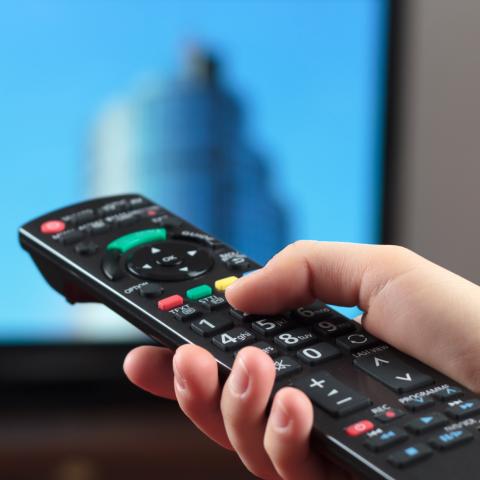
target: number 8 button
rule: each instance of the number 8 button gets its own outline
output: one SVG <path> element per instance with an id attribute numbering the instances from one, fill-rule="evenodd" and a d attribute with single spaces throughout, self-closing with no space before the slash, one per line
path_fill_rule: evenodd
<path id="1" fill-rule="evenodd" d="M 294 350 L 302 347 L 306 345 L 311 343 L 316 340 L 316 336 L 307 328 L 299 328 L 278 335 L 274 338 L 274 342 L 281 347 L 287 350 Z"/>

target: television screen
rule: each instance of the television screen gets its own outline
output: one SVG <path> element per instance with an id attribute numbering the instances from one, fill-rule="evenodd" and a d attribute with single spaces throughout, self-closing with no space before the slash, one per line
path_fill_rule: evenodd
<path id="1" fill-rule="evenodd" d="M 0 241 L 4 268 L 0 325 L 0 344 L 19 344 L 129 341 L 140 335 L 134 328 L 102 306 L 83 304 L 72 307 L 48 286 L 18 243 L 16 231 L 21 224 L 51 210 L 95 196 L 132 192 L 142 193 L 262 262 L 296 238 L 364 242 L 380 242 L 389 14 L 389 2 L 379 0 L 325 1 L 182 1 L 174 2 L 122 1 L 77 2 L 61 1 L 6 1 L 0 14 L 1 88 L 0 116 L 2 177 L 2 216 Z"/>

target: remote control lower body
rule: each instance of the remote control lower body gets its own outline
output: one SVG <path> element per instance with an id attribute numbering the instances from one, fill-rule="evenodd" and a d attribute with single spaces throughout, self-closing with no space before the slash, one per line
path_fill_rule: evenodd
<path id="1" fill-rule="evenodd" d="M 251 315 L 231 308 L 224 296 L 225 289 L 240 276 L 261 267 L 245 255 L 140 195 L 124 195 L 92 200 L 58 210 L 30 222 L 20 228 L 20 243 L 31 255 L 47 281 L 72 303 L 90 301 L 104 303 L 157 341 L 172 348 L 188 343 L 198 344 L 213 354 L 224 377 L 229 374 L 236 352 L 246 345 L 253 345 L 265 351 L 274 361 L 277 377 L 275 391 L 286 385 L 292 385 L 306 392 L 316 409 L 312 442 L 315 448 L 349 470 L 371 479 L 440 480 L 463 480 L 476 478 L 480 469 L 480 401 L 474 394 L 440 373 L 401 353 L 362 330 L 360 326 L 319 301 L 276 316 Z"/>

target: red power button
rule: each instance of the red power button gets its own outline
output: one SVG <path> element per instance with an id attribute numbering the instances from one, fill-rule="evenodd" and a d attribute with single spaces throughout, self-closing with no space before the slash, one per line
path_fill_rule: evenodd
<path id="1" fill-rule="evenodd" d="M 59 220 L 52 220 L 42 223 L 40 229 L 42 234 L 53 234 L 61 232 L 65 230 L 66 226 L 64 222 Z"/>
<path id="2" fill-rule="evenodd" d="M 348 436 L 355 437 L 363 434 L 367 432 L 372 430 L 374 428 L 374 424 L 371 421 L 367 420 L 362 420 L 360 421 L 355 423 L 349 426 L 344 429 Z"/>

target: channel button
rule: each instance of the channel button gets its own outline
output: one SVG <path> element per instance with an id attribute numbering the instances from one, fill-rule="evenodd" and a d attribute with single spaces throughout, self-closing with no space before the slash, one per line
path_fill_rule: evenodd
<path id="1" fill-rule="evenodd" d="M 416 370 L 402 362 L 393 352 L 385 352 L 377 355 L 371 355 L 367 357 L 354 359 L 354 365 L 391 389 L 398 393 L 408 392 L 432 384 L 434 379 Z"/>

